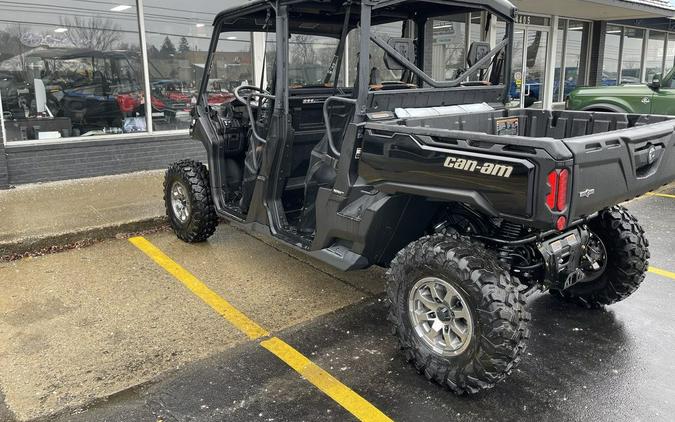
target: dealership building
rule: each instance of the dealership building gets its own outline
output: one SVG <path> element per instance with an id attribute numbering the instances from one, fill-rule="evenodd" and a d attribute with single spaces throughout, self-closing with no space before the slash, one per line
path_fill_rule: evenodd
<path id="1" fill-rule="evenodd" d="M 213 18 L 220 10 L 248 2 L 240 0 L 195 0 L 188 2 L 173 0 L 64 0 L 57 2 L 44 0 L 0 1 L 0 129 L 0 188 L 32 182 L 59 180 L 163 168 L 170 162 L 186 157 L 204 159 L 203 146 L 188 139 L 189 111 L 204 70 Z M 675 64 L 675 10 L 668 0 L 511 0 L 519 9 L 514 40 L 512 106 L 548 108 L 560 107 L 568 93 L 578 86 L 644 83 L 659 75 L 665 75 Z M 495 43 L 504 35 L 505 25 L 494 17 L 479 12 L 436 19 L 427 24 L 424 69 L 437 80 L 452 79 L 464 68 L 470 42 L 481 40 Z M 215 105 L 231 100 L 234 86 L 258 82 L 264 75 L 262 69 L 274 46 L 269 37 L 244 32 L 222 34 L 207 89 L 208 102 Z M 289 74 L 291 84 L 321 79 L 330 63 L 337 40 L 308 36 L 291 39 Z M 348 87 L 355 79 L 356 44 L 351 39 L 341 81 Z M 373 28 L 385 35 L 400 36 L 400 28 Z"/>

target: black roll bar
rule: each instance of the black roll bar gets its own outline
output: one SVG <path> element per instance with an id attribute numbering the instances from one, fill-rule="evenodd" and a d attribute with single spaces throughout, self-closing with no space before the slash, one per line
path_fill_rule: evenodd
<path id="1" fill-rule="evenodd" d="M 326 134 L 328 142 L 328 145 L 332 154 L 337 158 L 340 158 L 341 153 L 335 144 L 332 134 L 332 129 L 330 123 L 330 117 L 328 111 L 328 105 L 332 102 L 343 102 L 349 104 L 357 105 L 357 100 L 355 99 L 336 96 L 331 96 L 326 99 L 323 106 L 323 116 L 326 129 Z"/>
<path id="2" fill-rule="evenodd" d="M 478 61 L 459 77 L 449 81 L 437 81 L 430 77 L 422 70 L 412 63 L 377 35 L 371 32 L 369 38 L 402 65 L 407 68 L 429 85 L 434 88 L 443 88 L 459 86 L 464 80 L 478 72 L 482 67 L 490 62 L 494 56 L 500 52 L 508 43 L 510 39 L 506 38 L 499 43 L 485 56 Z"/>

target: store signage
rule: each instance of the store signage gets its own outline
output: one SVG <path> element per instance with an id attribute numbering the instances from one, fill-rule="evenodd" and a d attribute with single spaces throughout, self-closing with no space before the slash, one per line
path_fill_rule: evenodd
<path id="1" fill-rule="evenodd" d="M 526 25 L 550 26 L 550 18 L 546 17 L 519 14 L 516 19 L 516 23 Z"/>

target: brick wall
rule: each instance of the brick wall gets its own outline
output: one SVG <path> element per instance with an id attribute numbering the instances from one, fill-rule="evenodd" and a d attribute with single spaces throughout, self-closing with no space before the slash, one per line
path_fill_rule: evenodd
<path id="1" fill-rule="evenodd" d="M 205 150 L 201 143 L 190 139 L 185 135 L 179 135 L 138 138 L 126 138 L 99 140 L 92 140 L 34 145 L 10 144 L 6 146 L 6 165 L 9 184 L 13 185 L 36 182 L 60 180 L 125 173 L 144 170 L 159 169 L 166 167 L 169 163 L 185 158 L 191 158 L 206 161 Z M 0 158 L 0 185 L 2 181 L 2 162 Z"/>

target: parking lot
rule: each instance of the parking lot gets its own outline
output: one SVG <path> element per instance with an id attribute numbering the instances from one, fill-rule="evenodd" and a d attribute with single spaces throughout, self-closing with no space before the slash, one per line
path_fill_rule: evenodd
<path id="1" fill-rule="evenodd" d="M 644 225 L 652 248 L 651 270 L 639 291 L 626 301 L 596 312 L 561 304 L 546 294 L 533 294 L 528 302 L 532 316 L 530 345 L 519 368 L 496 388 L 473 396 L 458 397 L 429 382 L 402 359 L 385 317 L 381 268 L 344 274 L 268 240 L 254 238 L 228 225 L 221 225 L 211 241 L 198 245 L 186 245 L 164 230 L 133 238 L 109 240 L 82 249 L 0 263 L 0 413 L 0 420 L 116 421 L 327 420 L 545 420 L 671 420 L 675 411 L 673 311 L 675 296 L 675 186 L 658 195 L 644 197 L 626 204 Z"/>

